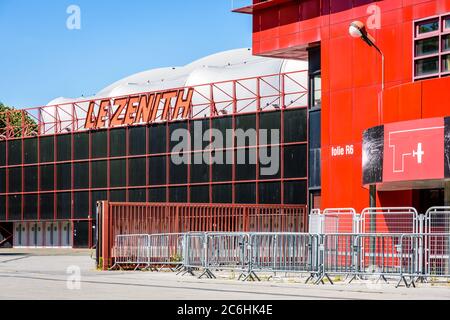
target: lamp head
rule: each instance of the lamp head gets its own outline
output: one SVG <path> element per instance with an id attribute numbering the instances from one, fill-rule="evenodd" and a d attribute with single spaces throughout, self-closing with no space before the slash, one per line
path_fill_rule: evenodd
<path id="1" fill-rule="evenodd" d="M 351 23 L 349 27 L 349 34 L 354 38 L 360 38 L 363 36 L 365 29 L 365 25 L 361 22 L 359 21 L 355 21 Z"/>
<path id="2" fill-rule="evenodd" d="M 375 40 L 367 31 L 365 26 L 363 22 L 357 21 L 355 21 L 350 24 L 349 29 L 349 34 L 354 38 L 360 38 L 367 44 L 372 47 L 374 47 L 379 51 L 378 47 L 375 44 Z"/>

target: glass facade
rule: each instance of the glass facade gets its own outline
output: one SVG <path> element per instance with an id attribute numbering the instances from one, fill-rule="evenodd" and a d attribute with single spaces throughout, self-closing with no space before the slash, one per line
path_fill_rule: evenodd
<path id="1" fill-rule="evenodd" d="M 202 120 L 176 122 L 97 130 L 86 132 L 26 138 L 0 142 L 0 221 L 71 219 L 80 222 L 95 219 L 95 203 L 99 200 L 142 202 L 244 203 L 277 204 L 306 204 L 307 195 L 308 119 L 307 108 L 290 109 L 220 117 Z M 259 128 L 269 130 L 268 139 L 255 138 L 239 139 L 235 137 L 230 145 L 223 145 L 212 150 L 207 148 L 215 138 L 195 136 L 195 130 L 200 127 L 203 134 L 209 128 L 215 128 L 226 136 L 227 130 L 236 129 L 246 130 Z M 181 153 L 191 162 L 178 164 L 173 160 L 171 151 L 179 143 L 170 139 L 176 129 L 187 129 L 191 134 L 191 147 Z M 270 130 L 278 130 L 280 140 L 274 140 Z M 260 158 L 260 154 L 267 154 L 272 163 Z M 205 164 L 205 160 L 217 160 L 212 164 Z M 263 174 L 262 168 L 272 169 Z M 196 159 L 204 159 L 199 164 Z"/>

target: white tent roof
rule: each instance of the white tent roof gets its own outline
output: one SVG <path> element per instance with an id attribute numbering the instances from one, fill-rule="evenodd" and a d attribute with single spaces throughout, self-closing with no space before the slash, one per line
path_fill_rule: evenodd
<path id="1" fill-rule="evenodd" d="M 153 69 L 135 74 L 120 80 L 99 91 L 95 96 L 89 97 L 71 98 L 59 97 L 49 102 L 48 106 L 75 102 L 85 100 L 107 98 L 126 95 L 143 92 L 162 91 L 167 89 L 184 87 L 228 80 L 232 80 L 291 71 L 306 70 L 308 65 L 306 61 L 278 59 L 253 56 L 250 48 L 243 48 L 221 52 L 205 57 L 182 67 L 172 67 Z"/>

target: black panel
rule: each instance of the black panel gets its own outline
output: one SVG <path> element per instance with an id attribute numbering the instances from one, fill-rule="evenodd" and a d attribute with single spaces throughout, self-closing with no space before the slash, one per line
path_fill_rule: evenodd
<path id="1" fill-rule="evenodd" d="M 75 192 L 74 195 L 74 218 L 85 219 L 89 217 L 90 204 L 89 206 L 89 192 Z"/>
<path id="2" fill-rule="evenodd" d="M 166 202 L 166 188 L 152 188 L 150 189 L 149 190 L 149 202 Z"/>
<path id="3" fill-rule="evenodd" d="M 179 165 L 177 165 L 172 161 L 170 161 L 170 184 L 182 184 L 187 183 L 187 175 L 188 165 L 187 165 L 183 163 Z"/>
<path id="4" fill-rule="evenodd" d="M 146 148 L 147 144 L 146 137 L 147 134 L 146 129 L 148 129 L 144 126 L 139 126 L 137 127 L 130 127 L 128 132 L 129 138 L 129 154 L 132 155 L 141 155 L 146 154 Z"/>
<path id="5" fill-rule="evenodd" d="M 190 192 L 190 201 L 193 203 L 209 203 L 209 187 L 207 186 L 192 186 Z"/>
<path id="6" fill-rule="evenodd" d="M 155 154 L 166 153 L 167 132 L 166 131 L 167 129 L 166 124 L 159 124 L 155 125 L 149 126 L 149 150 L 150 154 Z"/>
<path id="7" fill-rule="evenodd" d="M 112 202 L 125 202 L 126 200 L 126 190 L 122 190 L 123 189 L 119 190 L 114 190 L 110 191 L 110 199 L 108 199 Z"/>
<path id="8" fill-rule="evenodd" d="M 96 212 L 97 208 L 96 207 L 96 203 L 99 201 L 106 201 L 107 199 L 107 191 L 95 191 L 91 192 L 91 210 L 92 218 L 95 218 L 96 216 Z"/>
<path id="9" fill-rule="evenodd" d="M 313 111 L 315 112 L 310 112 L 310 117 L 309 122 L 310 120 L 309 135 L 309 144 L 311 149 L 320 148 L 321 146 L 321 111 Z"/>
<path id="10" fill-rule="evenodd" d="M 226 137 L 226 130 L 228 129 L 232 129 L 233 127 L 233 121 L 232 117 L 227 116 L 227 117 L 214 118 L 212 121 L 212 128 L 217 129 L 221 131 L 223 137 Z"/>
<path id="11" fill-rule="evenodd" d="M 126 161 L 125 159 L 121 159 L 119 160 L 111 160 L 110 163 L 110 186 L 113 187 L 122 187 L 126 186 Z"/>
<path id="12" fill-rule="evenodd" d="M 370 184 L 380 182 L 382 182 L 383 174 L 384 141 L 384 126 L 376 126 L 378 127 L 371 128 L 365 131 L 363 134 L 362 158 L 366 160 L 363 163 L 363 184 Z"/>
<path id="13" fill-rule="evenodd" d="M 11 195 L 13 196 L 8 196 L 8 211 L 9 215 L 8 220 L 22 220 L 21 205 L 22 207 L 22 196 L 20 195 Z"/>
<path id="14" fill-rule="evenodd" d="M 203 136 L 205 132 L 209 129 L 209 119 L 206 119 L 202 120 L 193 121 L 190 123 L 191 145 L 191 150 L 204 150 L 209 144 L 209 138 L 208 141 L 203 141 Z"/>
<path id="15" fill-rule="evenodd" d="M 309 121 L 310 121 L 309 132 L 309 188 L 320 188 L 321 184 L 321 111 L 313 111 L 315 112 L 310 112 L 310 116 Z"/>
<path id="16" fill-rule="evenodd" d="M 54 162 L 54 138 L 53 136 L 50 136 L 46 137 L 41 137 L 39 140 L 39 149 L 40 161 L 41 163 L 50 162 Z"/>
<path id="17" fill-rule="evenodd" d="M 38 216 L 38 196 L 34 194 L 30 195 L 25 195 L 23 196 L 24 208 L 24 219 L 27 220 L 37 220 Z"/>
<path id="18" fill-rule="evenodd" d="M 145 189 L 132 189 L 128 190 L 128 201 L 131 202 L 139 202 L 143 203 L 146 202 L 146 194 L 147 190 Z"/>
<path id="19" fill-rule="evenodd" d="M 269 112 L 264 112 L 260 113 L 260 124 L 259 128 L 261 129 L 270 130 L 281 130 L 281 112 L 279 111 L 273 111 Z"/>
<path id="20" fill-rule="evenodd" d="M 194 183 L 208 182 L 209 180 L 209 168 L 210 168 L 206 163 L 202 162 L 202 164 L 192 164 L 190 168 L 191 182 Z"/>
<path id="21" fill-rule="evenodd" d="M 232 203 L 232 185 L 230 184 L 224 184 L 222 185 L 213 185 L 212 187 L 213 203 Z"/>
<path id="22" fill-rule="evenodd" d="M 233 152 L 232 150 L 229 150 L 225 151 L 217 151 L 212 153 L 212 157 L 216 158 L 217 159 L 221 159 L 222 163 L 223 164 L 213 163 L 212 174 L 212 180 L 215 181 L 231 181 L 232 179 L 232 172 L 233 174 L 232 168 L 233 164 L 227 164 L 227 162 L 229 163 L 227 159 L 231 158 L 231 160 L 233 156 Z"/>
<path id="23" fill-rule="evenodd" d="M 166 184 L 166 158 L 167 157 L 164 156 L 160 157 L 153 157 L 149 158 L 149 170 L 150 178 L 149 176 L 150 184 L 151 185 L 161 185 Z"/>
<path id="24" fill-rule="evenodd" d="M 133 159 L 129 159 L 128 167 L 129 185 L 132 186 L 145 186 L 146 184 L 146 158 L 131 158 Z"/>
<path id="25" fill-rule="evenodd" d="M 17 193 L 22 191 L 22 169 L 23 168 L 20 167 L 16 168 L 10 168 L 9 171 L 9 177 L 8 175 L 9 181 L 9 192 L 12 193 Z"/>
<path id="26" fill-rule="evenodd" d="M 169 188 L 169 192 L 170 202 L 179 203 L 183 203 L 187 202 L 187 188 L 185 187 L 172 187 L 174 188 Z"/>
<path id="27" fill-rule="evenodd" d="M 316 148 L 318 149 L 310 149 L 309 156 L 309 187 L 312 188 L 317 188 L 321 187 L 321 148 Z"/>
<path id="28" fill-rule="evenodd" d="M 75 160 L 79 160 L 88 159 L 89 157 L 89 134 L 87 131 L 86 133 L 82 133 L 74 134 L 73 138 L 74 140 L 74 158 Z"/>
<path id="29" fill-rule="evenodd" d="M 236 203 L 245 204 L 252 204 L 256 203 L 256 184 L 254 183 L 247 183 L 243 184 L 236 184 L 235 187 L 235 201 Z"/>
<path id="30" fill-rule="evenodd" d="M 111 157 L 125 156 L 126 154 L 127 147 L 126 140 L 126 129 L 124 128 L 120 128 L 118 129 L 114 129 L 110 131 L 110 153 Z"/>
<path id="31" fill-rule="evenodd" d="M 93 161 L 91 164 L 92 184 L 92 188 L 106 188 L 107 186 L 107 161 Z"/>
<path id="32" fill-rule="evenodd" d="M 269 144 L 276 144 L 280 143 L 281 135 L 281 111 L 277 111 L 273 112 L 264 112 L 260 114 L 260 125 L 259 130 L 267 130 L 267 135 L 262 135 L 262 132 L 260 132 L 260 145 Z M 272 141 L 272 134 L 274 137 L 278 136 L 278 141 Z"/>
<path id="33" fill-rule="evenodd" d="M 74 248 L 88 248 L 89 244 L 89 222 L 87 221 L 75 221 L 74 224 L 74 229 L 73 242 Z"/>
<path id="34" fill-rule="evenodd" d="M 38 189 L 38 167 L 36 166 L 32 166 L 30 167 L 24 167 L 24 191 L 26 192 L 30 192 L 37 191 Z"/>
<path id="35" fill-rule="evenodd" d="M 316 46 L 314 47 L 308 48 L 308 58 L 309 74 L 313 73 L 318 72 L 321 70 L 321 48 L 320 46 Z M 370 1 L 366 1 L 367 4 Z"/>
<path id="36" fill-rule="evenodd" d="M 22 163 L 22 140 L 11 140 L 9 141 L 8 142 L 8 164 L 11 165 L 17 165 Z"/>
<path id="37" fill-rule="evenodd" d="M 79 163 L 74 163 L 74 188 L 77 189 L 85 189 L 89 188 L 89 163 L 87 162 L 83 162 Z M 92 174 L 93 180 L 97 180 L 97 175 Z"/>
<path id="38" fill-rule="evenodd" d="M 236 146 L 256 146 L 256 114 L 249 114 L 247 115 L 236 116 L 236 130 L 243 130 L 243 132 L 239 131 L 235 131 L 236 139 Z M 245 141 L 241 141 L 238 137 L 239 134 L 246 134 Z"/>
<path id="39" fill-rule="evenodd" d="M 47 191 L 54 190 L 54 165 L 42 165 L 44 166 L 40 166 L 40 190 L 43 191 Z"/>
<path id="40" fill-rule="evenodd" d="M 4 141 L 0 141 L 0 166 L 5 166 L 6 164 L 6 142 Z"/>
<path id="41" fill-rule="evenodd" d="M 71 193 L 58 193 L 57 196 L 57 218 L 60 219 L 70 219 L 72 218 L 71 213 L 71 202 L 72 204 L 71 197 Z"/>
<path id="42" fill-rule="evenodd" d="M 0 196 L 0 220 L 6 220 L 6 196 Z"/>
<path id="43" fill-rule="evenodd" d="M 170 142 L 169 147 L 170 145 L 170 150 L 172 153 L 173 148 L 181 142 L 183 142 L 183 146 L 188 146 L 189 140 L 186 141 L 182 139 L 185 138 L 189 138 L 185 135 L 187 131 L 187 123 L 185 122 L 174 122 L 176 123 L 171 123 L 169 126 L 169 134 L 170 132 L 169 138 Z M 183 131 L 181 136 L 183 137 L 178 140 L 172 141 L 172 137 L 174 137 L 173 133 L 178 129 L 182 129 Z"/>
<path id="44" fill-rule="evenodd" d="M 106 129 L 101 131 L 95 131 L 91 133 L 91 152 L 92 158 L 106 158 L 107 156 L 107 133 Z"/>
<path id="45" fill-rule="evenodd" d="M 284 142 L 288 143 L 291 142 L 301 142 L 306 141 L 307 137 L 307 111 L 304 107 L 303 109 L 288 110 L 284 112 Z"/>
<path id="46" fill-rule="evenodd" d="M 264 180 L 269 179 L 277 179 L 281 177 L 281 152 L 280 147 L 264 147 L 260 148 L 258 157 L 259 161 L 259 178 Z"/>
<path id="47" fill-rule="evenodd" d="M 48 194 L 42 194 L 39 196 L 40 202 L 40 219 L 45 220 L 53 220 L 54 218 L 54 195 L 55 194 L 52 193 Z"/>
<path id="48" fill-rule="evenodd" d="M 284 198 L 285 204 L 305 204 L 306 206 L 307 200 L 307 185 L 306 181 L 290 181 L 284 183 Z"/>
<path id="49" fill-rule="evenodd" d="M 37 139 L 35 138 L 24 139 L 24 163 L 27 164 L 36 164 L 38 161 L 38 156 Z"/>
<path id="50" fill-rule="evenodd" d="M 57 160 L 60 161 L 68 161 L 72 159 L 72 135 L 70 134 L 62 134 L 64 135 L 60 135 L 56 136 L 57 146 Z"/>
<path id="51" fill-rule="evenodd" d="M 295 146 L 291 146 L 285 147 L 284 154 L 284 162 L 285 178 L 293 178 L 306 177 L 307 173 L 307 164 L 306 145 L 297 145 Z"/>
<path id="52" fill-rule="evenodd" d="M 7 169 L 4 168 L 0 169 L 0 193 L 6 193 L 6 170 Z"/>
<path id="53" fill-rule="evenodd" d="M 241 181 L 246 180 L 252 180 L 256 179 L 256 149 L 240 149 L 236 150 L 236 179 Z"/>
<path id="54" fill-rule="evenodd" d="M 71 188 L 71 171 L 72 165 L 69 163 L 64 163 L 66 164 L 61 164 L 57 165 L 57 190 L 70 190 Z"/>
<path id="55" fill-rule="evenodd" d="M 281 183 L 279 182 L 272 182 L 270 183 L 260 183 L 259 186 L 259 203 L 264 204 L 280 204 L 281 202 Z"/>

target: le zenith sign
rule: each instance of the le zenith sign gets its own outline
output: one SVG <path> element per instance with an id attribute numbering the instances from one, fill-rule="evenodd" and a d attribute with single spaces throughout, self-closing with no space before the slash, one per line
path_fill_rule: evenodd
<path id="1" fill-rule="evenodd" d="M 131 96 L 116 98 L 113 102 L 109 99 L 101 100 L 99 107 L 96 101 L 90 101 L 85 124 L 85 129 L 94 129 L 126 125 L 130 125 L 138 123 L 148 123 L 156 121 L 160 103 L 164 105 L 161 116 L 162 121 L 178 119 L 186 119 L 190 114 L 194 88 L 185 89 Z M 177 99 L 174 107 L 171 101 Z"/>

